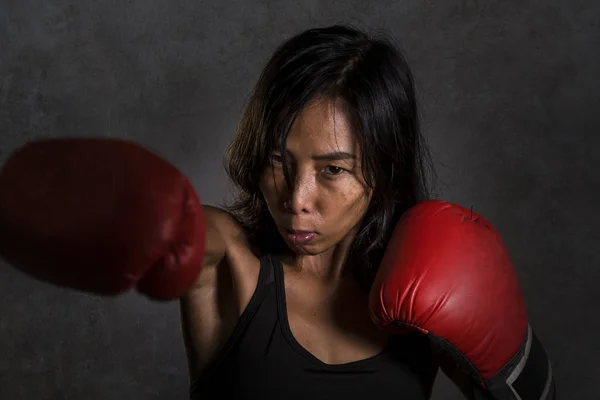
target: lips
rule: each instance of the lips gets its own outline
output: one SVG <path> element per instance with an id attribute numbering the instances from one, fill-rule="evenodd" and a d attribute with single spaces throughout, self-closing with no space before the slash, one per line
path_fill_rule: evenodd
<path id="1" fill-rule="evenodd" d="M 302 245 L 307 244 L 313 240 L 317 235 L 317 233 L 313 231 L 299 230 L 286 230 L 286 235 L 290 242 L 296 245 Z"/>

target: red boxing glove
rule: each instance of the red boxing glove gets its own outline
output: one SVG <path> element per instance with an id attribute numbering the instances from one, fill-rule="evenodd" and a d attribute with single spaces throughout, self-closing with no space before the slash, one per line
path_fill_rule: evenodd
<path id="1" fill-rule="evenodd" d="M 511 260 L 500 236 L 494 227 L 482 217 L 460 206 L 440 201 L 427 201 L 416 205 L 404 214 L 394 231 L 371 291 L 370 303 L 373 320 L 380 326 L 396 333 L 415 329 L 427 334 L 434 348 L 456 371 L 444 371 L 451 377 L 458 371 L 470 376 L 472 384 L 471 395 L 478 399 L 519 400 L 553 399 L 555 391 L 550 364 L 542 347 L 529 326 L 525 304 Z"/>
<path id="2" fill-rule="evenodd" d="M 170 300 L 184 295 L 194 283 L 201 268 L 204 254 L 204 223 L 202 207 L 192 185 L 174 166 L 135 143 L 116 139 L 52 139 L 27 144 L 14 153 L 0 171 L 0 255 L 16 267 L 34 277 L 57 285 L 100 294 L 118 294 L 135 287 L 142 293 L 155 300 Z"/>

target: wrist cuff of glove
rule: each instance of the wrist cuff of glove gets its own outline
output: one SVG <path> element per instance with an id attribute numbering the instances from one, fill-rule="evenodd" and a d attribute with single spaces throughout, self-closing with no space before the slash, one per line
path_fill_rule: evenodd
<path id="1" fill-rule="evenodd" d="M 443 356 L 449 357 L 462 372 L 469 375 L 473 383 L 473 393 L 476 400 L 556 400 L 555 385 L 551 364 L 542 345 L 529 325 L 526 338 L 513 358 L 497 373 L 489 379 L 483 379 L 474 365 L 450 343 L 440 338 L 430 334 L 430 339 L 434 345 Z"/>

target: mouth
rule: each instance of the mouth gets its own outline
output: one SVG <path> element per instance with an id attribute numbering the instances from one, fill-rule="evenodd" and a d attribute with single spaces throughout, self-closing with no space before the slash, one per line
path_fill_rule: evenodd
<path id="1" fill-rule="evenodd" d="M 291 243 L 296 246 L 305 245 L 309 243 L 315 239 L 317 235 L 316 231 L 301 230 L 289 229 L 285 229 L 285 235 Z"/>

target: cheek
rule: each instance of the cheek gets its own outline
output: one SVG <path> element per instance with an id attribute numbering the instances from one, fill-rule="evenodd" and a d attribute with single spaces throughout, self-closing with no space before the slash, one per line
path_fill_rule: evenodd
<path id="1" fill-rule="evenodd" d="M 355 183 L 352 185 L 347 185 L 340 187 L 344 190 L 338 190 L 335 195 L 330 197 L 327 207 L 332 218 L 332 220 L 343 221 L 345 222 L 338 225 L 352 225 L 359 221 L 365 213 L 369 205 L 370 195 L 366 189 L 361 185 Z"/>

